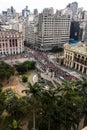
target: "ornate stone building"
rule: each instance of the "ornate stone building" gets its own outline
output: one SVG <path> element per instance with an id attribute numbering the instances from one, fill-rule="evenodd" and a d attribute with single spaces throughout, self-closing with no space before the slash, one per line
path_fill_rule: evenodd
<path id="1" fill-rule="evenodd" d="M 66 43 L 64 46 L 64 65 L 68 67 L 72 68 L 79 71 L 80 72 L 85 73 L 87 76 L 87 43 L 83 43 L 71 44 Z"/>
<path id="2" fill-rule="evenodd" d="M 23 52 L 24 50 L 24 41 L 22 33 L 19 32 L 12 29 L 11 30 L 7 29 L 1 27 L 0 30 L 0 55 L 4 55 L 15 54 L 19 54 Z"/>

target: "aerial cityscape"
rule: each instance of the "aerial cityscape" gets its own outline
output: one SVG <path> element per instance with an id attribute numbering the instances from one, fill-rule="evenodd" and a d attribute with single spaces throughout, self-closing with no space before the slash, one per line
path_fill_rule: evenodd
<path id="1" fill-rule="evenodd" d="M 3 8 L 6 6 L 7 9 L 1 11 L 0 16 L 0 130 L 87 130 L 87 10 L 82 7 L 83 6 L 79 7 L 79 3 L 75 1 L 67 3 L 64 8 L 60 9 L 56 9 L 53 7 L 46 7 L 39 11 L 37 7 L 32 11 L 31 11 L 28 4 L 19 12 L 15 9 L 14 5 L 11 6 L 4 5 Z M 20 8 L 23 3 L 21 3 Z"/>

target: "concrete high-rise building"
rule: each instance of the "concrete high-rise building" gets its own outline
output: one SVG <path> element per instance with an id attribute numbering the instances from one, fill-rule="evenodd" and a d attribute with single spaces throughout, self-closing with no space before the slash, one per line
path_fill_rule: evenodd
<path id="1" fill-rule="evenodd" d="M 84 37 L 84 41 L 86 41 L 87 43 L 87 21 L 85 24 L 85 30 Z"/>
<path id="2" fill-rule="evenodd" d="M 14 19 L 15 15 L 16 15 L 16 11 L 13 7 L 12 5 L 11 7 L 6 10 L 8 11 L 2 11 L 2 21 L 5 25 L 5 22 L 8 22 L 9 19 Z"/>
<path id="3" fill-rule="evenodd" d="M 38 9 L 34 9 L 34 15 L 38 15 Z"/>
<path id="4" fill-rule="evenodd" d="M 12 5 L 11 8 L 11 12 L 14 17 L 16 13 L 16 11 Z"/>
<path id="5" fill-rule="evenodd" d="M 82 14 L 82 19 L 85 21 L 87 21 L 87 11 L 83 11 Z"/>
<path id="6" fill-rule="evenodd" d="M 3 17 L 7 17 L 7 11 L 2 11 L 2 15 Z"/>
<path id="7" fill-rule="evenodd" d="M 80 21 L 80 25 L 79 36 L 79 40 L 84 41 L 86 41 L 87 43 L 87 21 L 82 21 L 81 23 Z"/>
<path id="8" fill-rule="evenodd" d="M 57 16 L 61 16 L 61 10 L 56 10 L 56 13 L 55 13 Z"/>
<path id="9" fill-rule="evenodd" d="M 78 21 L 81 21 L 82 19 L 83 12 L 83 8 L 81 6 L 79 9 L 78 7 L 77 13 Z"/>
<path id="10" fill-rule="evenodd" d="M 29 16 L 30 12 L 30 9 L 29 11 L 28 6 L 26 6 L 22 11 L 22 16 L 25 17 Z"/>
<path id="11" fill-rule="evenodd" d="M 38 30 L 37 32 L 38 28 L 38 25 L 37 27 L 38 23 L 38 15 L 34 15 L 32 14 L 29 18 L 27 22 L 25 30 L 26 30 L 25 40 L 27 41 L 27 45 L 29 43 L 30 44 L 34 47 L 37 42 L 38 44 Z"/>
<path id="12" fill-rule="evenodd" d="M 67 42 L 68 42 L 70 33 L 70 27 L 71 21 L 70 17 L 64 16 L 58 16 L 53 14 L 53 11 L 52 13 L 48 10 L 49 11 L 45 10 L 45 12 L 43 11 L 44 12 L 39 14 L 38 25 L 38 47 L 39 49 L 44 51 L 51 50 L 54 46 L 63 47 L 63 44 Z"/>
<path id="13" fill-rule="evenodd" d="M 75 40 L 79 40 L 79 36 L 80 24 L 78 21 L 73 21 L 71 22 L 70 33 L 70 38 Z"/>
<path id="14" fill-rule="evenodd" d="M 78 3 L 76 2 L 71 2 L 73 3 L 69 3 L 67 6 L 67 8 L 70 8 L 72 10 L 72 14 L 73 16 L 76 15 L 78 7 Z"/>
<path id="15" fill-rule="evenodd" d="M 26 36 L 25 28 L 27 24 L 27 22 L 26 18 L 20 17 L 19 18 L 19 14 L 17 12 L 14 18 L 15 19 L 11 18 L 9 19 L 8 22 L 6 22 L 0 26 L 7 29 L 12 29 L 19 32 L 23 32 L 22 33 L 25 41 L 25 34 Z"/>
<path id="16" fill-rule="evenodd" d="M 34 22 L 32 20 L 30 23 L 29 21 L 28 30 L 28 34 L 27 32 L 28 36 L 27 40 L 28 39 L 27 41 L 30 43 L 28 44 L 34 45 L 35 43 L 35 39 L 34 26 Z"/>
<path id="17" fill-rule="evenodd" d="M 22 13 L 23 18 L 25 15 L 25 10 L 23 8 Z"/>
<path id="18" fill-rule="evenodd" d="M 7 16 L 10 17 L 12 15 L 11 10 L 9 7 L 7 10 Z"/>
<path id="19" fill-rule="evenodd" d="M 64 15 L 71 17 L 72 20 L 73 14 L 73 13 L 71 9 L 70 8 L 66 8 L 62 10 L 61 11 L 61 16 Z"/>
<path id="20" fill-rule="evenodd" d="M 2 15 L 1 20 L 4 25 L 6 21 L 7 23 L 7 11 L 2 11 Z"/>
<path id="21" fill-rule="evenodd" d="M 51 6 L 51 8 L 44 8 L 43 10 L 43 14 L 50 14 L 50 15 L 54 14 L 54 10 Z"/>

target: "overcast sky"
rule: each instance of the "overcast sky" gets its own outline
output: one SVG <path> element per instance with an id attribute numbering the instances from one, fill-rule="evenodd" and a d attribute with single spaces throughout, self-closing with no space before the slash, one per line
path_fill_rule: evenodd
<path id="1" fill-rule="evenodd" d="M 21 12 L 22 8 L 23 9 L 27 4 L 31 12 L 34 11 L 32 10 L 36 8 L 40 11 L 38 12 L 42 11 L 43 8 L 49 7 L 53 7 L 55 9 L 61 9 L 65 8 L 67 4 L 76 1 L 74 0 L 0 0 L 0 12 L 3 10 L 7 10 L 7 7 L 8 9 L 11 5 L 12 6 L 17 10 L 15 11 Z M 76 0 L 78 3 L 79 7 L 83 7 L 86 11 L 87 9 L 87 0 Z"/>

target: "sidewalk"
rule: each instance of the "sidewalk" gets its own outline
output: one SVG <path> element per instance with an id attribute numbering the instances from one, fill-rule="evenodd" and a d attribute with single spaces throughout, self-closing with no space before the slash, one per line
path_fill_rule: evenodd
<path id="1" fill-rule="evenodd" d="M 51 83 L 55 86 L 53 87 L 57 87 L 57 85 L 55 83 L 56 81 L 58 84 L 60 84 L 62 83 L 58 80 L 54 78 L 56 77 L 52 78 L 54 77 L 51 77 L 51 75 L 49 75 L 46 73 L 41 73 L 41 77 L 51 82 L 53 82 Z M 54 81 L 55 81 L 55 82 L 54 82 Z"/>

